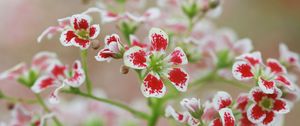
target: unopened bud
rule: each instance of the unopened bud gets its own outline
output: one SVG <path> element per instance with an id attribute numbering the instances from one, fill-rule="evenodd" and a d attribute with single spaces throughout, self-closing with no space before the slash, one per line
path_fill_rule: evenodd
<path id="1" fill-rule="evenodd" d="M 93 44 L 91 45 L 93 49 L 97 50 L 98 49 L 100 48 L 100 41 L 98 40 L 93 40 L 91 43 Z"/>
<path id="2" fill-rule="evenodd" d="M 7 109 L 9 110 L 13 110 L 15 108 L 15 104 L 13 103 L 7 103 Z"/>
<path id="3" fill-rule="evenodd" d="M 218 5 L 219 7 L 220 1 L 221 0 L 210 0 L 209 5 L 211 6 L 209 7 L 213 9 L 216 8 Z"/>
<path id="4" fill-rule="evenodd" d="M 120 73 L 125 74 L 127 74 L 129 71 L 129 67 L 128 67 L 124 65 L 123 64 L 120 68 Z"/>

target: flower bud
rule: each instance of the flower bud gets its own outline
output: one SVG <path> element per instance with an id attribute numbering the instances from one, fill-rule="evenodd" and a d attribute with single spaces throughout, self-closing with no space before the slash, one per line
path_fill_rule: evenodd
<path id="1" fill-rule="evenodd" d="M 91 45 L 92 43 L 91 47 L 92 45 L 92 48 L 96 50 L 100 48 L 100 41 L 96 40 L 92 40 Z"/>
<path id="2" fill-rule="evenodd" d="M 129 67 L 128 67 L 124 65 L 123 64 L 120 68 L 120 73 L 125 74 L 127 74 L 129 71 Z"/>
<path id="3" fill-rule="evenodd" d="M 183 99 L 180 103 L 182 107 L 189 111 L 189 112 L 192 116 L 196 118 L 200 118 L 202 116 L 203 112 L 200 102 L 200 99 L 193 98 L 189 99 L 185 98 L 186 99 Z"/>
<path id="4" fill-rule="evenodd" d="M 220 0 L 210 0 L 209 3 L 210 8 L 213 9 L 220 5 Z"/>
<path id="5" fill-rule="evenodd" d="M 7 104 L 7 109 L 9 110 L 13 110 L 15 108 L 15 104 L 10 102 L 8 103 Z"/>

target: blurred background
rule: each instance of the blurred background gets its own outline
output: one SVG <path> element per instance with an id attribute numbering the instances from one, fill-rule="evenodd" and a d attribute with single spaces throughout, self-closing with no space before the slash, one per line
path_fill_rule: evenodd
<path id="1" fill-rule="evenodd" d="M 36 39 L 44 29 L 52 25 L 56 25 L 57 19 L 81 12 L 94 5 L 94 1 L 88 4 L 84 4 L 79 0 L 0 0 L 0 51 L 0 72 L 12 67 L 16 64 L 23 61 L 30 63 L 32 56 L 37 52 L 46 50 L 56 52 L 61 60 L 65 63 L 70 64 L 76 59 L 79 59 L 79 52 L 78 48 L 65 48 L 58 42 L 59 34 L 49 40 L 45 39 L 41 44 L 37 43 Z M 228 0 L 224 2 L 224 8 L 222 16 L 216 22 L 218 26 L 225 26 L 233 28 L 241 38 L 248 37 L 253 40 L 255 49 L 261 51 L 264 57 L 278 57 L 278 43 L 285 42 L 291 50 L 300 53 L 300 1 L 298 0 L 232 0 Z M 140 85 L 133 71 L 126 75 L 119 74 L 119 67 L 122 63 L 119 61 L 112 61 L 111 63 L 97 62 L 93 59 L 97 52 L 91 49 L 89 52 L 89 62 L 91 78 L 95 85 L 105 91 L 109 97 L 120 101 L 129 102 L 134 99 L 143 97 L 140 91 Z M 0 81 L 0 87 L 7 95 L 19 97 L 32 97 L 31 91 L 12 81 Z M 294 109 L 288 114 L 285 123 L 288 126 L 293 126 L 300 123 L 300 107 L 297 103 Z M 240 91 L 230 86 L 222 85 L 212 85 L 205 85 L 205 90 L 215 90 L 222 89 L 229 92 L 235 97 Z M 113 33 L 114 29 L 112 29 L 113 25 L 101 26 L 100 38 L 102 42 L 104 35 Z M 6 107 L 3 101 L 1 101 L 0 110 L 0 120 L 6 115 L 5 111 Z M 199 97 L 207 92 L 199 90 Z"/>

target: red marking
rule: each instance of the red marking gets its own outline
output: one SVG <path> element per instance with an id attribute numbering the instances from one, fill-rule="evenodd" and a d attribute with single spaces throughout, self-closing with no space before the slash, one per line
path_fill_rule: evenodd
<path id="1" fill-rule="evenodd" d="M 84 48 L 88 47 L 86 46 L 91 42 L 89 40 L 79 39 L 81 38 L 75 37 L 75 42 L 79 45 Z"/>
<path id="2" fill-rule="evenodd" d="M 109 12 L 108 11 L 106 15 L 109 17 L 117 17 L 119 15 L 117 13 Z"/>
<path id="3" fill-rule="evenodd" d="M 224 120 L 224 124 L 222 125 L 227 126 L 234 126 L 235 124 L 234 117 L 232 117 L 232 116 L 229 112 L 225 112 L 223 116 Z"/>
<path id="4" fill-rule="evenodd" d="M 261 79 L 261 80 L 264 86 L 268 89 L 270 89 L 274 87 L 275 85 L 274 86 L 274 81 L 268 81 L 262 78 Z"/>
<path id="5" fill-rule="evenodd" d="M 263 111 L 261 107 L 260 108 L 257 104 L 252 108 L 251 112 L 251 116 L 253 116 L 250 118 L 254 118 L 256 120 L 262 117 L 265 113 L 265 111 Z"/>
<path id="6" fill-rule="evenodd" d="M 54 84 L 53 81 L 54 83 L 54 79 L 52 78 L 47 78 L 43 80 L 39 83 L 41 84 L 38 86 L 42 89 L 46 88 Z"/>
<path id="7" fill-rule="evenodd" d="M 247 116 L 247 112 L 243 112 L 242 115 L 241 120 L 240 118 L 240 122 L 241 124 L 239 125 L 244 126 L 255 126 L 255 124 L 254 124 L 249 120 Z"/>
<path id="8" fill-rule="evenodd" d="M 51 72 L 56 78 L 60 76 L 65 77 L 65 74 L 66 66 L 63 66 L 55 65 L 53 69 L 52 68 Z"/>
<path id="9" fill-rule="evenodd" d="M 96 31 L 96 27 L 90 27 L 89 34 L 90 37 L 93 37 L 95 35 Z"/>
<path id="10" fill-rule="evenodd" d="M 275 79 L 277 80 L 288 86 L 292 85 L 291 84 L 289 80 L 286 80 L 288 79 L 283 76 L 279 76 Z"/>
<path id="11" fill-rule="evenodd" d="M 98 56 L 102 58 L 104 58 L 113 57 L 113 53 L 107 51 L 111 51 L 110 50 L 106 48 L 107 49 L 102 50 L 99 54 Z"/>
<path id="12" fill-rule="evenodd" d="M 232 101 L 231 100 L 230 98 L 225 98 L 227 99 L 220 99 L 219 104 L 219 109 L 220 109 L 230 106 Z"/>
<path id="13" fill-rule="evenodd" d="M 295 63 L 296 61 L 297 60 L 293 57 L 290 57 L 289 60 L 290 63 Z"/>
<path id="14" fill-rule="evenodd" d="M 146 61 L 146 54 L 143 50 L 139 50 L 139 51 L 132 53 L 130 56 L 131 59 L 133 64 L 140 67 L 146 67 L 146 63 L 145 65 Z"/>
<path id="15" fill-rule="evenodd" d="M 248 103 L 249 99 L 247 95 L 242 95 L 244 96 L 239 96 L 237 100 L 237 109 L 241 109 L 239 110 L 244 111 L 245 110 Z"/>
<path id="16" fill-rule="evenodd" d="M 178 114 L 178 120 L 181 121 L 182 121 L 184 117 L 183 114 Z"/>
<path id="17" fill-rule="evenodd" d="M 159 79 L 153 75 L 152 74 L 148 74 L 144 80 L 144 84 L 146 88 L 145 91 L 148 91 L 150 94 L 159 93 L 157 94 L 162 93 L 162 90 L 164 86 L 162 80 Z"/>
<path id="18" fill-rule="evenodd" d="M 172 52 L 171 56 L 171 60 L 169 60 L 173 63 L 175 64 L 173 65 L 177 65 L 182 63 L 182 57 L 185 55 L 179 50 L 174 50 L 176 51 Z"/>
<path id="19" fill-rule="evenodd" d="M 107 40 L 107 45 L 108 45 L 112 42 L 118 42 L 118 40 L 116 36 L 114 35 L 110 36 Z"/>
<path id="20" fill-rule="evenodd" d="M 152 37 L 151 44 L 152 44 L 151 49 L 152 50 L 158 51 L 162 50 L 166 50 L 168 43 L 167 39 L 162 36 L 164 35 L 154 33 L 151 37 Z"/>
<path id="21" fill-rule="evenodd" d="M 188 85 L 186 85 L 187 77 L 188 75 L 185 73 L 179 68 L 175 68 L 169 72 L 169 78 L 171 82 L 175 83 L 176 86 L 182 88 Z"/>
<path id="22" fill-rule="evenodd" d="M 241 76 L 245 78 L 249 77 L 253 77 L 254 76 L 252 72 L 251 71 L 252 67 L 250 65 L 246 64 L 242 64 L 236 68 L 238 69 L 234 71 L 241 73 Z"/>
<path id="23" fill-rule="evenodd" d="M 81 18 L 81 19 L 78 23 L 78 18 L 77 20 L 78 17 L 74 19 L 74 25 L 73 23 L 74 27 L 75 30 L 82 29 L 88 29 L 89 28 L 89 24 L 87 20 L 83 18 Z"/>
<path id="24" fill-rule="evenodd" d="M 275 73 L 282 73 L 283 71 L 282 65 L 281 67 L 280 64 L 276 63 L 278 62 L 269 61 L 267 64 L 268 67 L 272 69 L 270 70 Z"/>
<path id="25" fill-rule="evenodd" d="M 255 65 L 260 63 L 259 59 L 256 59 L 253 57 L 246 56 L 245 58 L 250 64 L 254 66 Z"/>
<path id="26" fill-rule="evenodd" d="M 213 123 L 212 126 L 223 126 L 222 121 L 218 118 L 214 120 L 213 119 Z"/>
<path id="27" fill-rule="evenodd" d="M 268 113 L 267 111 L 266 116 L 262 123 L 265 125 L 267 125 L 273 121 L 275 116 L 274 112 L 272 111 L 269 112 Z"/>
<path id="28" fill-rule="evenodd" d="M 286 103 L 284 101 L 280 100 L 275 100 L 274 105 L 273 103 L 274 107 L 273 105 L 273 110 L 278 111 L 286 109 Z"/>
<path id="29" fill-rule="evenodd" d="M 66 43 L 69 43 L 71 40 L 72 39 L 75 37 L 77 37 L 73 31 L 69 31 L 65 34 L 66 36 Z"/>

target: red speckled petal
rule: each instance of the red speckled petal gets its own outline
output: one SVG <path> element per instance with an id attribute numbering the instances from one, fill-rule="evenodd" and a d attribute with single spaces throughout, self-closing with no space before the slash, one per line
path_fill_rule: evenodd
<path id="1" fill-rule="evenodd" d="M 286 68 L 275 59 L 268 59 L 267 62 L 266 66 L 267 64 L 267 66 L 272 72 L 276 74 L 283 73 L 287 73 L 287 72 Z"/>
<path id="2" fill-rule="evenodd" d="M 102 62 L 103 61 L 107 61 L 107 62 L 111 61 L 111 60 L 114 55 L 115 54 L 108 49 L 109 48 L 105 48 L 101 50 L 100 50 L 95 57 L 96 60 Z"/>
<path id="3" fill-rule="evenodd" d="M 39 93 L 48 88 L 51 87 L 56 86 L 54 85 L 58 84 L 57 80 L 55 78 L 48 76 L 42 76 L 40 77 L 36 80 L 34 84 L 31 88 L 31 90 L 35 93 Z"/>
<path id="4" fill-rule="evenodd" d="M 168 43 L 168 35 L 162 30 L 158 28 L 152 28 L 149 33 L 149 38 L 151 42 L 151 50 L 158 51 L 165 51 L 167 49 Z"/>
<path id="5" fill-rule="evenodd" d="M 221 126 L 234 126 L 235 124 L 235 118 L 233 114 L 231 109 L 227 108 L 222 108 L 224 109 L 219 110 L 219 114 L 221 118 L 222 123 L 223 125 Z"/>
<path id="6" fill-rule="evenodd" d="M 93 25 L 89 28 L 89 35 L 90 39 L 94 39 L 99 35 L 100 31 L 100 26 L 97 24 Z"/>
<path id="7" fill-rule="evenodd" d="M 185 53 L 180 47 L 176 47 L 172 53 L 167 56 L 167 58 L 168 62 L 172 64 L 173 65 L 183 65 L 188 63 L 188 61 Z"/>
<path id="8" fill-rule="evenodd" d="M 125 52 L 124 55 L 124 64 L 129 67 L 136 69 L 145 69 L 147 66 L 147 55 L 146 53 L 142 48 L 135 46 L 136 47 L 132 47 Z"/>
<path id="9" fill-rule="evenodd" d="M 254 104 L 250 106 L 247 111 L 247 116 L 250 122 L 251 121 L 253 123 L 258 123 L 262 122 L 265 118 L 266 117 L 266 113 L 267 112 L 263 111 L 263 109 L 256 104 Z"/>
<path id="10" fill-rule="evenodd" d="M 264 78 L 260 77 L 259 76 L 258 83 L 259 87 L 261 88 L 263 92 L 269 94 L 273 94 L 275 90 L 276 86 L 275 87 L 275 82 L 272 80 L 265 80 Z"/>
<path id="11" fill-rule="evenodd" d="M 228 93 L 223 91 L 218 91 L 220 92 L 217 92 L 215 96 L 213 98 L 213 104 L 216 110 L 219 110 L 226 107 L 230 106 L 232 102 L 232 98 L 231 97 Z"/>
<path id="12" fill-rule="evenodd" d="M 168 75 L 167 77 L 176 88 L 179 91 L 184 92 L 186 91 L 188 86 L 189 76 L 183 69 L 179 68 L 173 68 L 169 70 Z"/>
<path id="13" fill-rule="evenodd" d="M 238 61 L 234 63 L 232 69 L 233 77 L 237 79 L 238 80 L 247 80 L 253 78 L 254 76 L 253 71 L 252 73 L 253 66 L 252 66 L 248 63 L 244 61 Z"/>
<path id="14" fill-rule="evenodd" d="M 159 98 L 164 96 L 166 92 L 166 88 L 163 82 L 159 76 L 158 74 L 151 72 L 149 73 L 148 73 L 146 77 L 145 77 L 141 86 L 141 90 L 144 96 L 147 97 L 155 97 Z"/>
<path id="15" fill-rule="evenodd" d="M 70 20 L 71 22 L 71 24 L 74 30 L 82 30 L 80 29 L 86 30 L 90 27 L 91 17 L 87 15 L 83 14 L 75 14 L 77 15 L 73 15 Z"/>
<path id="16" fill-rule="evenodd" d="M 81 65 L 81 62 L 78 60 L 77 60 L 73 63 L 72 70 L 72 76 L 64 80 L 64 83 L 68 85 L 74 87 L 78 87 L 82 85 L 85 80 L 86 76 L 85 77 L 84 71 Z"/>

